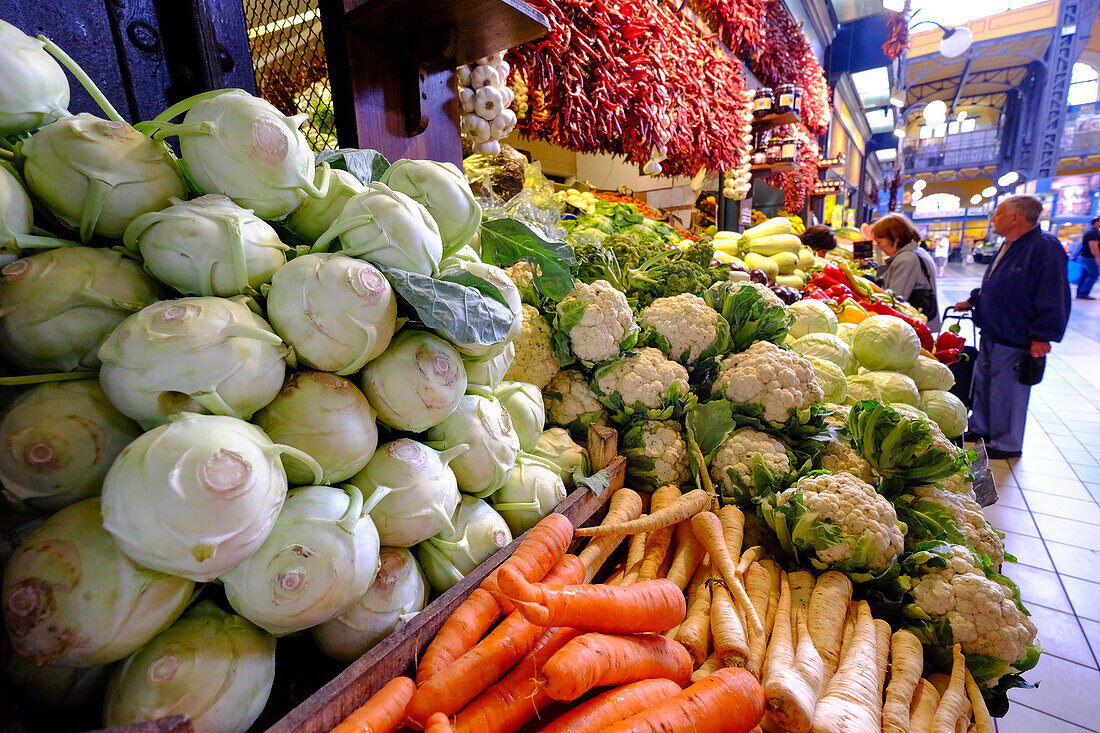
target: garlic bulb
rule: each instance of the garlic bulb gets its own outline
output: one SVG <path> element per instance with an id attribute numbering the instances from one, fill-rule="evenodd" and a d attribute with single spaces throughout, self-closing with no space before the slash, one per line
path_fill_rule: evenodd
<path id="1" fill-rule="evenodd" d="M 492 55 L 480 58 L 474 64 L 456 68 L 459 102 L 462 113 L 461 128 L 462 135 L 473 144 L 475 153 L 486 154 L 498 154 L 500 149 L 499 141 L 507 137 L 513 132 L 520 114 L 526 114 L 528 104 L 526 86 L 518 78 L 514 81 L 516 89 L 511 88 L 508 83 L 512 70 L 502 51 Z M 516 102 L 516 113 L 509 109 Z"/>

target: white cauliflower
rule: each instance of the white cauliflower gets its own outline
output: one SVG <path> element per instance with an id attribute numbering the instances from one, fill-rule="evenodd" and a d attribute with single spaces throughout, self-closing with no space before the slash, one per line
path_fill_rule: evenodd
<path id="1" fill-rule="evenodd" d="M 823 408 L 832 412 L 832 414 L 825 416 L 826 426 L 832 428 L 839 429 L 846 426 L 851 407 L 848 405 L 843 405 L 831 403 L 823 403 Z"/>
<path id="2" fill-rule="evenodd" d="M 890 406 L 901 414 L 920 420 L 928 425 L 933 437 L 933 446 L 942 450 L 952 456 L 957 457 L 961 451 L 959 447 L 945 436 L 941 428 L 922 411 L 905 403 L 891 403 Z"/>
<path id="3" fill-rule="evenodd" d="M 753 470 L 754 458 L 759 456 L 765 467 L 775 474 L 780 475 L 788 473 L 791 468 L 789 455 L 784 444 L 776 438 L 748 427 L 735 430 L 721 443 L 711 460 L 709 471 L 712 480 L 723 496 L 739 496 L 742 491 L 730 474 L 731 470 L 750 491 L 752 495 L 756 495 L 758 488 L 755 483 Z"/>
<path id="4" fill-rule="evenodd" d="M 513 342 L 515 349 L 515 357 L 505 375 L 505 380 L 527 382 L 543 390 L 560 369 L 560 364 L 555 356 L 552 344 L 552 329 L 537 309 L 527 304 L 522 304 L 523 323 L 519 334 Z"/>
<path id="5" fill-rule="evenodd" d="M 675 420 L 655 421 L 648 420 L 635 425 L 624 435 L 622 452 L 627 460 L 627 475 L 636 485 L 650 489 L 670 484 L 679 486 L 691 483 L 692 477 L 682 425 Z"/>
<path id="6" fill-rule="evenodd" d="M 730 294 L 734 293 L 742 288 L 747 287 L 757 290 L 761 295 L 763 301 L 769 305 L 785 307 L 783 301 L 769 288 L 765 285 L 750 281 L 741 281 L 728 284 Z M 711 286 L 712 291 L 717 288 L 724 283 L 717 283 Z"/>
<path id="7" fill-rule="evenodd" d="M 961 473 L 955 473 L 937 482 L 938 486 L 945 491 L 955 494 L 960 494 L 965 495 L 976 501 L 977 498 L 973 488 L 973 483 L 969 480 Z"/>
<path id="8" fill-rule="evenodd" d="M 598 370 L 594 376 L 596 391 L 604 405 L 628 417 L 638 413 L 638 405 L 644 408 L 645 416 L 651 419 L 665 419 L 682 410 L 685 399 L 691 397 L 687 370 L 679 363 L 669 360 L 659 349 L 647 347 L 632 352 Z"/>
<path id="9" fill-rule="evenodd" d="M 1007 585 L 987 577 L 971 551 L 966 546 L 951 546 L 945 568 L 930 567 L 926 573 L 915 577 L 911 595 L 917 607 L 933 618 L 945 619 L 949 622 L 955 642 L 961 644 L 963 653 L 993 656 L 1012 664 L 1024 658 L 1028 652 L 1027 646 L 1034 640 L 1037 632 L 1036 625 L 1016 606 L 1014 590 Z"/>
<path id="10" fill-rule="evenodd" d="M 912 491 L 916 497 L 933 502 L 941 506 L 949 512 L 954 519 L 957 527 L 966 539 L 966 544 L 980 553 L 989 557 L 994 568 L 999 570 L 1004 560 L 1005 550 L 1003 540 L 986 519 L 977 501 L 966 494 L 948 492 L 934 486 L 925 485 L 916 487 Z M 914 537 L 911 529 L 907 542 L 912 545 L 926 538 Z"/>
<path id="11" fill-rule="evenodd" d="M 713 387 L 713 394 L 722 395 L 733 404 L 758 404 L 762 406 L 764 419 L 780 422 L 786 421 L 791 411 L 806 408 L 823 399 L 823 392 L 817 382 L 811 364 L 795 352 L 761 341 L 754 344 L 746 351 L 726 357 L 722 362 Z"/>
<path id="12" fill-rule="evenodd" d="M 822 468 L 832 473 L 848 472 L 870 484 L 874 484 L 875 479 L 874 472 L 869 462 L 864 459 L 847 443 L 840 441 L 836 441 L 828 444 L 820 455 Z"/>
<path id="13" fill-rule="evenodd" d="M 608 360 L 618 355 L 622 346 L 636 331 L 632 311 L 624 293 L 616 289 L 605 280 L 597 280 L 590 284 L 578 283 L 576 288 L 558 304 L 556 326 L 567 333 L 571 351 L 580 361 L 592 363 Z"/>
<path id="14" fill-rule="evenodd" d="M 589 386 L 586 377 L 577 369 L 566 369 L 558 372 L 549 382 L 543 393 L 544 400 L 551 423 L 564 427 L 572 425 L 579 419 L 582 423 L 596 421 L 603 413 L 603 406 Z"/>
<path id="15" fill-rule="evenodd" d="M 639 320 L 641 325 L 649 328 L 668 343 L 670 357 L 685 364 L 693 364 L 706 350 L 710 353 L 724 350 L 724 343 L 728 343 L 728 323 L 699 296 L 689 293 L 685 293 L 674 297 L 658 298 L 641 313 Z"/>
<path id="16" fill-rule="evenodd" d="M 534 283 L 534 276 L 536 271 L 531 264 L 522 260 L 509 267 L 505 268 L 505 272 L 518 289 L 524 302 L 533 305 L 537 305 L 538 298 Z"/>
<path id="17" fill-rule="evenodd" d="M 876 574 L 885 571 L 904 548 L 904 537 L 898 526 L 895 507 L 869 484 L 848 472 L 804 478 L 777 496 L 776 505 L 781 507 L 801 495 L 805 513 L 797 520 L 802 532 L 791 531 L 794 541 L 805 551 L 815 553 L 818 560 L 826 566 L 845 571 L 869 570 Z M 832 542 L 837 528 L 844 533 L 840 542 Z"/>

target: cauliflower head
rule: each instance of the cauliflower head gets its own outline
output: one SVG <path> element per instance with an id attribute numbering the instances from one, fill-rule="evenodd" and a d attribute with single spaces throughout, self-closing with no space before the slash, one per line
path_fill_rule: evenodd
<path id="1" fill-rule="evenodd" d="M 586 430 L 588 425 L 599 420 L 605 414 L 603 406 L 589 386 L 584 374 L 575 369 L 566 369 L 558 372 L 549 382 L 543 393 L 544 402 L 551 423 L 579 432 Z"/>
<path id="2" fill-rule="evenodd" d="M 679 422 L 672 420 L 657 421 L 645 420 L 632 427 L 624 434 L 622 452 L 627 460 L 627 476 L 638 486 L 653 490 L 660 486 L 671 484 L 681 486 L 691 482 L 692 478 L 683 428 Z"/>
<path id="3" fill-rule="evenodd" d="M 723 497 L 734 497 L 738 500 L 756 495 L 759 490 L 772 488 L 757 486 L 755 465 L 759 464 L 774 477 L 786 474 L 791 470 L 790 459 L 785 445 L 778 439 L 760 431 L 746 427 L 735 430 L 721 443 L 711 459 L 709 471 L 712 480 Z"/>
<path id="4" fill-rule="evenodd" d="M 765 520 L 794 548 L 808 554 L 813 565 L 819 569 L 834 569 L 846 572 L 878 574 L 888 569 L 904 548 L 904 536 L 898 525 L 895 507 L 869 484 L 849 473 L 805 477 L 792 487 L 773 497 L 766 498 L 761 507 Z"/>
<path id="5" fill-rule="evenodd" d="M 573 355 L 582 362 L 591 363 L 605 361 L 618 355 L 622 349 L 631 347 L 637 336 L 637 328 L 633 321 L 633 314 L 625 294 L 604 280 L 597 280 L 591 284 L 577 283 L 577 287 L 558 304 L 555 327 L 568 336 L 569 348 Z"/>
<path id="6" fill-rule="evenodd" d="M 972 481 L 961 473 L 955 473 L 937 482 L 938 486 L 945 491 L 955 494 L 961 494 L 969 496 L 973 500 L 977 500 Z"/>
<path id="7" fill-rule="evenodd" d="M 505 269 L 505 272 L 520 292 L 523 302 L 534 306 L 538 304 L 538 293 L 533 281 L 537 270 L 528 262 L 522 260 Z"/>
<path id="8" fill-rule="evenodd" d="M 713 394 L 721 395 L 734 404 L 759 404 L 763 409 L 763 417 L 769 421 L 784 422 L 789 416 L 791 411 L 803 409 L 823 399 L 823 392 L 817 382 L 811 364 L 797 353 L 768 342 L 761 341 L 754 344 L 746 351 L 726 357 L 722 362 L 713 387 Z"/>
<path id="9" fill-rule="evenodd" d="M 513 342 L 515 349 L 515 357 L 505 375 L 505 380 L 527 382 L 543 389 L 560 370 L 560 365 L 555 355 L 552 343 L 552 331 L 550 326 L 537 309 L 527 304 L 522 304 L 523 322 L 519 334 Z"/>
<path id="10" fill-rule="evenodd" d="M 699 296 L 689 293 L 685 293 L 677 296 L 657 299 L 641 313 L 639 320 L 641 325 L 651 330 L 657 343 L 670 357 L 684 364 L 692 364 L 702 357 L 724 352 L 728 343 L 729 324 Z"/>
<path id="11" fill-rule="evenodd" d="M 946 620 L 950 625 L 954 642 L 961 644 L 963 653 L 991 656 L 1012 664 L 1025 658 L 1029 654 L 1028 646 L 1035 638 L 1037 630 L 1035 625 L 1016 603 L 1014 590 L 1008 585 L 987 576 L 969 548 L 954 544 L 946 555 L 946 568 L 931 567 L 923 575 L 915 576 L 911 594 L 916 607 L 933 618 Z"/>
<path id="12" fill-rule="evenodd" d="M 689 387 L 687 370 L 680 364 L 667 358 L 658 348 L 646 347 L 628 353 L 621 358 L 598 369 L 593 378 L 597 396 L 604 405 L 614 412 L 614 418 L 620 421 L 639 416 L 654 420 L 661 420 L 681 416 L 685 410 L 694 405 L 694 398 Z"/>
<path id="13" fill-rule="evenodd" d="M 825 415 L 824 419 L 827 427 L 835 429 L 840 429 L 846 426 L 848 417 L 850 410 L 850 406 L 846 405 L 831 403 L 825 403 L 821 406 L 832 414 Z"/>
<path id="14" fill-rule="evenodd" d="M 985 518 L 981 508 L 975 499 L 965 494 L 946 491 L 935 486 L 927 485 L 913 488 L 915 511 L 921 511 L 920 502 L 930 502 L 940 507 L 950 515 L 965 541 L 966 545 L 989 558 L 994 569 L 999 570 L 1004 560 L 1005 550 L 1002 538 Z M 914 546 L 921 541 L 935 537 L 921 537 L 915 522 L 910 522 L 910 531 L 907 537 L 907 545 Z"/>
<path id="15" fill-rule="evenodd" d="M 864 459 L 847 443 L 838 441 L 829 443 L 820 455 L 822 468 L 832 473 L 848 472 L 869 484 L 874 484 L 875 478 L 873 470 L 869 462 Z"/>

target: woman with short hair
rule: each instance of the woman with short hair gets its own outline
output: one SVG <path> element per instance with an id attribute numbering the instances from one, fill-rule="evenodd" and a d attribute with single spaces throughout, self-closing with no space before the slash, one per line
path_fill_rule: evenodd
<path id="1" fill-rule="evenodd" d="M 936 263 L 928 252 L 919 246 L 920 236 L 914 224 L 905 216 L 898 214 L 888 214 L 874 223 L 872 233 L 875 245 L 887 257 L 879 272 L 883 278 L 885 287 L 906 300 L 927 317 L 929 328 L 935 332 L 940 326 L 936 285 Z"/>
<path id="2" fill-rule="evenodd" d="M 802 244 L 810 248 L 816 256 L 823 256 L 837 247 L 837 241 L 834 233 L 829 227 L 821 225 L 808 227 L 800 237 Z"/>

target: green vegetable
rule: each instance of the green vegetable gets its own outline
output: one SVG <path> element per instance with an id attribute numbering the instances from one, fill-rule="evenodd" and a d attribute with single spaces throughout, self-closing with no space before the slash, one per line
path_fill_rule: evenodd
<path id="1" fill-rule="evenodd" d="M 4 671 L 19 693 L 27 696 L 37 705 L 45 709 L 66 710 L 97 704 L 101 699 L 112 668 L 106 664 L 87 667 L 75 667 L 53 664 L 37 664 L 33 660 L 12 654 Z"/>
<path id="2" fill-rule="evenodd" d="M 953 437 L 961 436 L 965 432 L 967 424 L 967 409 L 960 399 L 950 392 L 942 390 L 922 390 L 920 394 L 919 408 L 933 420 L 939 426 L 946 436 Z"/>
<path id="3" fill-rule="evenodd" d="M 493 298 L 493 318 L 497 317 L 498 305 L 504 302 L 512 319 L 503 338 L 486 344 L 482 342 L 494 338 L 497 331 L 494 327 L 493 335 L 487 335 L 473 342 L 464 342 L 451 335 L 451 329 L 436 331 L 439 335 L 452 341 L 467 361 L 481 361 L 492 358 L 503 352 L 504 348 L 518 336 L 523 324 L 521 292 L 502 268 L 476 260 L 472 261 L 458 261 L 453 270 L 444 270 L 440 277 L 444 281 L 458 283 L 478 290 L 484 299 Z M 465 310 L 469 312 L 475 308 L 468 306 Z"/>
<path id="4" fill-rule="evenodd" d="M 818 359 L 832 362 L 842 371 L 847 368 L 851 359 L 849 346 L 839 337 L 830 333 L 810 333 L 796 339 L 791 345 L 793 349 L 808 359 Z"/>
<path id="5" fill-rule="evenodd" d="M 417 545 L 417 558 L 433 589 L 441 594 L 459 582 L 487 559 L 512 541 L 512 534 L 502 516 L 483 500 L 464 495 L 456 512 L 453 530 L 441 532 Z"/>
<path id="6" fill-rule="evenodd" d="M 848 385 L 842 369 L 833 362 L 815 358 L 807 359 L 812 365 L 815 377 L 824 394 L 823 402 L 841 404 L 846 400 Z"/>
<path id="7" fill-rule="evenodd" d="M 881 402 L 885 401 L 878 383 L 869 373 L 846 376 L 847 388 L 846 404 L 855 404 L 862 401 L 869 401 Z"/>
<path id="8" fill-rule="evenodd" d="M 367 190 L 366 186 L 353 175 L 345 170 L 340 170 L 333 168 L 328 190 L 323 198 L 305 197 L 283 222 L 284 226 L 311 246 L 318 240 L 337 218 L 348 201 L 354 196 Z"/>
<path id="9" fill-rule="evenodd" d="M 527 262 L 535 269 L 534 280 L 535 286 L 542 295 L 556 302 L 568 295 L 574 288 L 572 273 L 577 261 L 571 248 L 563 242 L 552 242 L 545 239 L 524 223 L 511 219 L 498 219 L 483 223 L 480 228 L 481 254 L 482 260 L 500 267 L 508 267 L 522 260 Z"/>
<path id="10" fill-rule="evenodd" d="M 70 100 L 69 86 L 63 69 L 44 48 L 44 43 L 25 34 L 9 23 L 0 20 L 0 67 L 5 70 L 4 84 L 0 91 L 0 138 L 32 131 L 54 120 L 66 116 Z"/>
<path id="11" fill-rule="evenodd" d="M 95 379 L 38 385 L 18 395 L 0 419 L 0 477 L 4 493 L 12 500 L 41 511 L 54 511 L 99 493 L 104 477 L 118 454 L 142 433 L 139 426 L 114 408 Z"/>
<path id="12" fill-rule="evenodd" d="M 110 663 L 133 652 L 174 621 L 188 605 L 195 583 L 141 567 L 126 555 L 102 524 L 100 499 L 91 498 L 63 509 L 50 517 L 21 543 L 5 567 L 2 592 L 3 613 L 9 637 L 16 653 L 39 663 L 86 666 Z"/>
<path id="13" fill-rule="evenodd" d="M 347 485 L 343 488 L 312 486 L 293 490 L 289 494 L 267 538 L 252 555 L 220 577 L 228 600 L 237 612 L 273 635 L 280 636 L 311 627 L 334 618 L 369 589 L 378 570 L 380 545 L 378 532 L 369 515 L 365 514 L 362 494 L 356 486 Z"/>
<path id="14" fill-rule="evenodd" d="M 515 358 L 516 351 L 514 343 L 508 343 L 501 354 L 486 361 L 474 362 L 465 362 L 465 366 L 469 385 L 478 385 L 494 389 L 501 384 Z"/>
<path id="15" fill-rule="evenodd" d="M 359 149 L 341 148 L 341 149 L 321 151 L 316 157 L 317 165 L 329 164 L 333 170 L 341 170 L 350 173 L 364 186 L 380 179 L 390 165 L 387 159 L 379 152 L 371 149 Z"/>
<path id="16" fill-rule="evenodd" d="M 438 424 L 428 429 L 426 436 L 433 446 L 441 451 L 466 446 L 465 450 L 451 461 L 449 465 L 457 480 L 460 491 L 479 497 L 488 496 L 501 487 L 510 475 L 520 448 L 519 439 L 514 429 L 508 412 L 498 399 L 486 388 L 475 387 L 460 399 L 455 410 Z"/>
<path id="17" fill-rule="evenodd" d="M 288 350 L 267 323 L 241 302 L 212 297 L 199 297 L 157 302 L 124 320 L 99 349 L 101 383 L 110 400 L 124 413 L 147 428 L 163 423 L 180 412 L 206 412 L 246 419 L 273 400 L 282 386 Z"/>
<path id="18" fill-rule="evenodd" d="M 267 406 L 255 414 L 253 421 L 275 442 L 302 451 L 316 460 L 323 470 L 322 484 L 336 484 L 353 476 L 367 464 L 377 447 L 378 435 L 374 411 L 363 393 L 348 380 L 326 372 L 305 371 L 291 375 L 277 397 Z M 300 485 L 313 481 L 312 470 L 289 456 L 283 456 L 283 465 L 290 483 Z"/>
<path id="19" fill-rule="evenodd" d="M 917 406 L 920 401 L 920 394 L 913 380 L 904 374 L 888 371 L 872 371 L 863 375 L 876 385 L 881 395 L 881 401 L 889 403 L 902 403 Z"/>
<path id="20" fill-rule="evenodd" d="M 559 473 L 567 489 L 573 489 L 575 475 L 587 476 L 591 470 L 588 453 L 585 449 L 573 440 L 568 430 L 560 427 L 553 427 L 543 432 L 531 452 L 534 456 L 542 458 L 556 465 Z"/>
<path id="21" fill-rule="evenodd" d="M 919 354 L 917 358 L 906 372 L 914 381 L 918 389 L 922 391 L 929 390 L 949 390 L 955 385 L 955 377 L 949 368 L 937 360 Z"/>
<path id="22" fill-rule="evenodd" d="M 835 335 L 838 329 L 838 320 L 834 312 L 823 301 L 811 298 L 807 298 L 787 306 L 787 312 L 792 316 L 791 335 L 797 338 L 813 333 L 823 333 Z"/>
<path id="23" fill-rule="evenodd" d="M 50 237 L 32 235 L 34 220 L 32 203 L 14 169 L 7 163 L 0 161 L 0 264 L 7 264 L 18 257 L 21 249 L 51 248 L 76 245 L 77 243 Z"/>
<path id="24" fill-rule="evenodd" d="M 532 527 L 545 516 L 551 513 L 566 496 L 566 490 L 557 465 L 550 461 L 520 451 L 511 475 L 502 487 L 490 497 L 493 507 L 505 519 L 514 537 L 518 536 Z"/>
<path id="25" fill-rule="evenodd" d="M 493 390 L 494 395 L 508 412 L 521 449 L 531 452 L 537 442 L 542 435 L 545 427 L 546 412 L 541 391 L 534 385 L 522 382 L 503 382 Z"/>
<path id="26" fill-rule="evenodd" d="M 443 241 L 444 255 L 449 255 L 468 243 L 481 224 L 482 210 L 474 196 L 462 172 L 454 164 L 423 160 L 400 159 L 391 164 L 379 180 L 394 190 L 407 195 L 425 207 L 436 222 Z"/>
<path id="27" fill-rule="evenodd" d="M 877 315 L 865 319 L 858 324 L 852 339 L 852 353 L 861 365 L 872 371 L 891 371 L 906 372 L 915 362 L 920 350 L 920 341 L 913 327 L 897 316 Z"/>
<path id="28" fill-rule="evenodd" d="M 288 487 L 280 456 L 287 452 L 314 466 L 320 479 L 320 468 L 308 456 L 285 446 L 275 445 L 259 428 L 232 417 L 185 414 L 171 423 L 154 428 L 130 444 L 116 460 L 105 478 L 102 491 L 103 524 L 126 554 L 146 567 L 205 582 L 215 579 L 250 556 L 266 539 L 282 506 Z"/>
<path id="29" fill-rule="evenodd" d="M 716 284 L 702 294 L 706 302 L 728 321 L 729 325 L 731 352 L 742 352 L 757 341 L 767 341 L 778 344 L 786 338 L 791 324 L 791 318 L 777 298 L 773 303 L 749 282 L 724 281 Z"/>
<path id="30" fill-rule="evenodd" d="M 222 611 L 211 601 L 206 601 L 193 608 L 175 624 L 132 655 L 115 671 L 109 684 L 104 709 L 104 724 L 108 726 L 132 724 L 177 714 L 189 715 L 195 731 L 223 731 L 227 733 L 242 733 L 250 728 L 266 705 L 275 676 L 275 639 L 242 618 Z"/>
<path id="31" fill-rule="evenodd" d="M 397 335 L 383 354 L 369 363 L 360 376 L 363 390 L 376 412 L 379 421 L 393 428 L 410 432 L 421 432 L 441 422 L 456 409 L 467 388 L 467 379 L 463 363 L 457 350 L 445 341 L 429 333 L 407 329 Z"/>

